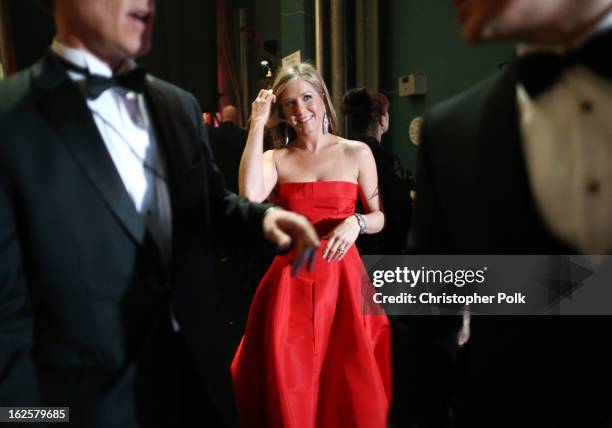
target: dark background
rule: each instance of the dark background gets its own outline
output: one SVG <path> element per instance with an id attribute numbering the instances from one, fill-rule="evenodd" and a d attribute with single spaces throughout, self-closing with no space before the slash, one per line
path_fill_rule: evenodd
<path id="1" fill-rule="evenodd" d="M 204 111 L 216 111 L 217 99 L 216 15 L 215 0 L 173 0 L 157 2 L 157 13 L 153 47 L 152 51 L 140 61 L 150 73 L 170 82 L 194 94 L 200 103 Z M 31 0 L 10 0 L 9 5 L 9 24 L 14 45 L 15 58 L 18 69 L 23 69 L 36 62 L 51 44 L 55 32 L 51 17 L 46 14 Z"/>

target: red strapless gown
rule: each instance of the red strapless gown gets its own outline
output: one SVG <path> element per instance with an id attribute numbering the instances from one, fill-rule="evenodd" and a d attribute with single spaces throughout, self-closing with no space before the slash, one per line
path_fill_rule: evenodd
<path id="1" fill-rule="evenodd" d="M 386 427 L 391 392 L 390 331 L 388 320 L 379 308 L 373 308 L 363 296 L 372 290 L 357 250 L 354 244 L 342 260 L 328 262 L 321 257 L 326 243 L 322 240 L 312 273 L 303 269 L 297 277 L 291 277 L 292 254 L 277 256 L 260 283 L 251 306 L 245 333 L 232 365 L 232 372 L 242 427 L 303 428 L 355 427 L 372 428 Z M 306 216 L 322 237 L 338 223 L 353 213 L 358 193 L 358 185 L 347 182 L 282 183 L 278 187 L 278 197 L 283 207 Z"/>

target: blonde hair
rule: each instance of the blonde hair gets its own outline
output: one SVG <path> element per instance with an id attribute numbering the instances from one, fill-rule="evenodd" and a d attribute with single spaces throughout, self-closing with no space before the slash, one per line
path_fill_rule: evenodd
<path id="1" fill-rule="evenodd" d="M 278 72 L 272 88 L 274 94 L 276 95 L 277 99 L 267 125 L 270 137 L 274 148 L 280 148 L 284 147 L 286 138 L 292 141 L 295 137 L 295 132 L 282 116 L 280 97 L 289 84 L 294 81 L 301 79 L 312 85 L 315 90 L 323 99 L 329 123 L 329 127 L 328 132 L 337 135 L 337 119 L 335 111 L 331 103 L 328 90 L 322 78 L 314 66 L 308 63 L 301 63 L 295 66 L 281 68 Z"/>

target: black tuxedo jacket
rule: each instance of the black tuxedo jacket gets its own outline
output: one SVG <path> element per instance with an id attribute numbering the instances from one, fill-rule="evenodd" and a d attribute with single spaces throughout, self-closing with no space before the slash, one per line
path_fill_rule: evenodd
<path id="1" fill-rule="evenodd" d="M 419 159 L 417 175 L 418 205 L 417 203 L 415 238 L 420 251 L 430 251 L 439 254 L 493 252 L 500 254 L 574 254 L 575 250 L 555 237 L 547 230 L 536 207 L 528 179 L 520 140 L 516 96 L 515 63 L 511 63 L 502 72 L 468 91 L 437 106 L 427 115 L 422 128 L 422 145 L 419 149 Z"/>
<path id="2" fill-rule="evenodd" d="M 227 188 L 234 192 L 238 192 L 238 177 L 240 161 L 247 139 L 247 131 L 237 126 L 230 122 L 223 122 L 216 128 L 209 128 L 210 141 L 216 163 L 223 174 L 227 184 Z"/>
<path id="3" fill-rule="evenodd" d="M 148 75 L 146 94 L 167 164 L 173 220 L 173 248 L 171 273 L 165 275 L 158 250 L 147 231 L 144 217 L 138 214 L 104 145 L 79 87 L 70 80 L 53 55 L 49 54 L 29 69 L 0 82 L 0 403 L 4 406 L 42 405 L 71 407 L 71 420 L 75 426 L 100 427 L 181 426 L 181 402 L 191 398 L 196 405 L 207 397 L 187 397 L 180 382 L 181 358 L 170 320 L 171 304 L 201 385 L 227 425 L 234 425 L 236 420 L 219 295 L 212 268 L 213 226 L 226 239 L 231 231 L 245 238 L 260 235 L 265 206 L 252 204 L 227 191 L 212 158 L 199 107 L 191 94 Z"/>
<path id="4" fill-rule="evenodd" d="M 575 254 L 576 250 L 555 237 L 547 228 L 538 212 L 530 186 L 521 145 L 516 96 L 516 65 L 514 61 L 499 73 L 470 90 L 439 105 L 425 116 L 416 178 L 415 239 L 419 252 L 437 254 Z M 471 425 L 483 423 L 493 426 L 536 423 L 540 426 L 598 426 L 609 418 L 611 397 L 606 384 L 610 379 L 610 352 L 606 350 L 611 323 L 606 317 L 500 316 L 472 317 L 472 338 L 461 354 L 465 357 L 464 381 L 457 406 Z"/>

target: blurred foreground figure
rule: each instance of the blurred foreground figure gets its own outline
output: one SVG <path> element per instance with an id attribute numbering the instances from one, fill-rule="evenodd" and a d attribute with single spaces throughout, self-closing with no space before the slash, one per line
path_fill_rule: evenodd
<path id="1" fill-rule="evenodd" d="M 462 25 L 465 39 L 470 42 L 519 42 L 517 58 L 497 75 L 434 108 L 424 119 L 417 176 L 417 196 L 415 218 L 416 241 L 420 252 L 443 254 L 600 254 L 612 251 L 612 137 L 612 85 L 609 55 L 612 50 L 612 0 L 544 0 L 455 0 Z M 611 373 L 609 342 L 612 324 L 607 317 L 558 316 L 472 317 L 471 338 L 457 361 L 464 365 L 463 380 L 454 407 L 458 426 L 494 426 L 588 427 L 610 425 Z M 453 330 L 439 332 L 439 339 Z M 446 349 L 451 356 L 457 349 Z"/>
<path id="2" fill-rule="evenodd" d="M 149 50 L 156 3 L 144 0 L 64 0 L 48 2 L 58 31 L 52 47 L 36 65 L 0 82 L 0 400 L 2 406 L 69 406 L 71 427 L 109 427 L 237 426 L 219 297 L 212 267 L 213 231 L 226 240 L 235 234 L 248 241 L 266 235 L 282 248 L 293 238 L 299 250 L 319 244 L 314 230 L 302 216 L 250 203 L 227 191 L 213 162 L 199 107 L 191 94 L 149 75 L 132 61 Z"/>

